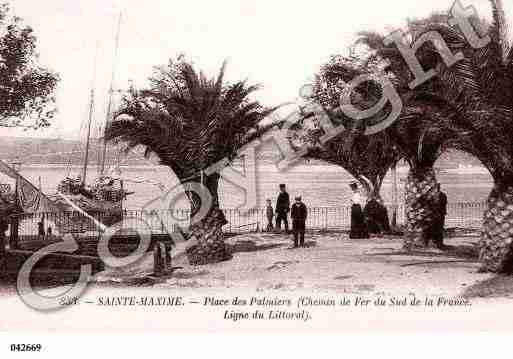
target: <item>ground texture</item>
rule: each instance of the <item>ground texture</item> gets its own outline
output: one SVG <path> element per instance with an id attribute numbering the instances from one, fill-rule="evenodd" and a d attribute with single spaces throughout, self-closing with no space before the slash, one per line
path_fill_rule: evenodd
<path id="1" fill-rule="evenodd" d="M 475 235 L 460 235 L 446 240 L 447 250 L 442 251 L 434 249 L 407 253 L 402 250 L 402 237 L 378 237 L 362 240 L 349 240 L 346 233 L 311 233 L 307 235 L 306 248 L 293 249 L 290 235 L 261 233 L 235 236 L 227 240 L 233 254 L 233 259 L 221 263 L 199 266 L 189 266 L 184 255 L 179 254 L 184 248 L 176 248 L 172 266 L 179 267 L 172 275 L 158 280 L 148 279 L 153 260 L 150 255 L 137 266 L 123 271 L 108 270 L 95 276 L 99 285 L 148 285 L 177 288 L 210 288 L 214 289 L 229 288 L 261 291 L 270 290 L 282 290 L 333 291 L 346 293 L 385 294 L 406 294 L 410 293 L 434 295 L 461 295 L 465 293 L 474 294 L 467 289 L 482 281 L 491 280 L 492 275 L 480 273 L 475 244 L 479 238 Z"/>

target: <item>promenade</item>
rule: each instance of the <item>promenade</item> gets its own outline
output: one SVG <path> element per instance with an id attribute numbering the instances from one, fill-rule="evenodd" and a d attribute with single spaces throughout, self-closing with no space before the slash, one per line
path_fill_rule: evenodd
<path id="1" fill-rule="evenodd" d="M 106 271 L 97 275 L 100 286 L 151 286 L 188 289 L 218 289 L 229 288 L 251 291 L 334 291 L 340 293 L 373 295 L 379 292 L 386 295 L 397 294 L 461 295 L 468 287 L 493 276 L 478 272 L 479 264 L 475 245 L 479 238 L 477 233 L 469 233 L 446 239 L 447 251 L 433 249 L 408 253 L 402 251 L 402 238 L 397 236 L 375 237 L 363 240 L 349 240 L 347 233 L 323 232 L 312 232 L 306 236 L 307 248 L 293 249 L 290 235 L 261 233 L 237 235 L 226 240 L 233 253 L 233 259 L 225 262 L 194 267 L 188 264 L 182 248 L 173 249 L 173 266 L 181 267 L 170 276 L 157 281 L 144 279 L 152 270 L 153 260 L 151 255 L 141 262 L 138 268 L 132 267 L 125 272 Z"/>

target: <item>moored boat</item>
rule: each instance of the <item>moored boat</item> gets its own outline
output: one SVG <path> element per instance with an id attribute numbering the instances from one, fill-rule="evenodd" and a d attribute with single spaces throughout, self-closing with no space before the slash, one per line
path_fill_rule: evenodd
<path id="1" fill-rule="evenodd" d="M 89 214 L 101 214 L 104 220 L 103 224 L 110 225 L 122 219 L 123 201 L 129 193 L 123 188 L 123 181 L 120 177 L 106 173 L 107 148 L 107 144 L 103 137 L 104 127 L 102 131 L 99 135 L 101 142 L 101 148 L 99 156 L 99 162 L 98 175 L 91 185 L 86 184 L 90 155 L 91 133 L 94 121 L 95 101 L 95 90 L 94 85 L 96 74 L 96 57 L 95 59 L 89 106 L 89 115 L 87 121 L 87 132 L 83 162 L 82 171 L 81 175 L 74 178 L 68 177 L 62 180 L 57 187 L 58 195 L 53 197 L 57 203 L 72 211 L 76 209 L 70 206 L 70 202 L 82 210 Z M 116 38 L 116 45 L 114 57 L 114 63 L 112 71 L 112 78 L 109 93 L 108 105 L 106 122 L 112 121 L 113 112 L 114 76 L 118 53 L 121 18 L 120 16 Z M 119 162 L 116 167 L 119 169 Z"/>

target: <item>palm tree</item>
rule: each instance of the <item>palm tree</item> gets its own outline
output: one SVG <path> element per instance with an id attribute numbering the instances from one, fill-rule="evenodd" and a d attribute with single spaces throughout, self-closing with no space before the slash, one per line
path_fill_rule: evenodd
<path id="1" fill-rule="evenodd" d="M 313 101 L 317 102 L 322 107 L 332 123 L 347 127 L 351 130 L 342 133 L 321 146 L 314 147 L 309 152 L 308 156 L 312 158 L 326 161 L 341 166 L 357 179 L 366 190 L 370 197 L 381 199 L 380 191 L 383 180 L 388 170 L 400 160 L 399 153 L 392 139 L 387 132 L 381 132 L 368 136 L 360 136 L 362 128 L 338 110 L 341 88 L 337 85 L 340 80 L 347 81 L 357 76 L 373 70 L 369 64 L 363 64 L 360 58 L 351 51 L 350 56 L 332 56 L 328 62 L 322 66 L 319 72 L 315 76 Z M 354 99 L 360 107 L 365 107 L 372 101 L 378 100 L 381 93 L 374 83 L 367 83 L 358 88 L 354 95 Z M 322 134 L 321 130 L 317 128 L 317 133 L 312 134 L 313 138 L 319 138 Z M 354 141 L 356 135 L 359 141 Z"/>
<path id="2" fill-rule="evenodd" d="M 381 200 L 380 190 L 384 179 L 387 173 L 390 169 L 399 159 L 399 155 L 388 138 L 388 135 L 378 135 L 367 136 L 356 142 L 348 152 L 345 148 L 345 134 L 341 134 L 322 146 L 316 146 L 309 149 L 305 157 L 309 159 L 321 160 L 343 168 L 355 178 L 362 186 L 370 198 L 375 198 Z"/>
<path id="3" fill-rule="evenodd" d="M 133 90 L 125 99 L 116 116 L 117 120 L 110 124 L 106 132 L 106 139 L 124 142 L 131 148 L 142 145 L 146 148 L 146 155 L 156 154 L 162 163 L 172 169 L 184 187 L 191 206 L 191 222 L 190 237 L 197 240 L 197 244 L 188 250 L 189 261 L 193 264 L 202 264 L 224 260 L 231 257 L 224 243 L 222 226 L 227 223 L 219 205 L 218 188 L 220 176 L 217 170 L 211 173 L 205 171 L 208 167 L 220 163 L 223 159 L 233 160 L 237 155 L 237 151 L 259 134 L 258 123 L 275 110 L 263 106 L 249 97 L 259 88 L 241 81 L 230 84 L 224 82 L 225 63 L 216 77 L 209 79 L 201 72 L 197 72 L 191 64 L 181 57 L 176 61 L 172 61 L 166 66 L 157 68 L 150 80 L 149 88 L 139 92 Z M 191 183 L 202 184 L 211 196 L 212 202 L 208 207 L 207 215 L 198 219 L 203 197 L 186 185 Z"/>
<path id="4" fill-rule="evenodd" d="M 513 252 L 511 244 L 513 240 L 513 142 L 510 135 L 513 129 L 513 53 L 507 31 L 506 20 L 501 0 L 490 0 L 493 11 L 493 21 L 488 28 L 489 44 L 483 48 L 473 49 L 462 35 L 447 25 L 437 24 L 422 27 L 421 31 L 438 31 L 452 50 L 464 51 L 465 59 L 456 65 L 447 69 L 427 48 L 424 56 L 434 58 L 440 74 L 433 92 L 437 96 L 443 99 L 459 113 L 457 125 L 469 135 L 456 138 L 452 145 L 477 157 L 490 172 L 494 180 L 494 186 L 488 199 L 487 208 L 484 215 L 483 232 L 480 244 L 480 256 L 483 263 L 483 271 L 504 272 L 513 270 Z"/>
<path id="5" fill-rule="evenodd" d="M 455 128 L 450 125 L 454 116 L 441 105 L 429 102 L 425 99 L 419 99 L 415 101 L 408 101 L 397 123 L 387 130 L 395 142 L 403 159 L 409 164 L 409 170 L 406 181 L 405 189 L 406 235 L 404 241 L 404 248 L 409 250 L 415 247 L 424 247 L 438 244 L 432 242 L 431 231 L 438 217 L 438 191 L 436 175 L 434 164 L 444 151 L 449 148 L 449 144 L 456 132 Z"/>
<path id="6" fill-rule="evenodd" d="M 317 81 L 318 99 L 333 117 L 339 117 L 341 123 L 349 130 L 345 136 L 345 150 L 349 155 L 354 146 L 357 152 L 373 143 L 375 148 L 387 153 L 376 153 L 368 159 L 376 162 L 372 165 L 366 164 L 372 172 L 371 167 L 380 168 L 380 172 L 386 172 L 394 162 L 404 158 L 410 166 L 406 187 L 406 212 L 407 221 L 404 247 L 409 250 L 414 246 L 425 246 L 429 244 L 427 234 L 436 219 L 437 180 L 433 166 L 445 148 L 445 145 L 455 133 L 451 121 L 452 113 L 445 108 L 445 104 L 419 90 L 412 94 L 406 84 L 410 75 L 397 61 L 391 70 L 399 69 L 398 73 L 390 71 L 387 74 L 402 96 L 404 108 L 398 120 L 388 129 L 370 137 L 363 134 L 367 125 L 373 125 L 374 118 L 360 122 L 351 121 L 339 113 L 335 113 L 332 109 L 337 107 L 341 90 L 337 85 L 340 80 L 347 82 L 359 75 L 383 71 L 383 58 L 390 48 L 378 48 L 378 44 L 383 45 L 383 37 L 378 34 L 365 33 L 359 42 L 367 45 L 373 52 L 365 59 L 353 56 L 347 57 L 335 56 L 322 69 Z M 353 101 L 363 108 L 378 101 L 381 97 L 381 91 L 374 83 L 367 83 L 356 89 Z M 344 162 L 343 156 L 339 160 Z"/>

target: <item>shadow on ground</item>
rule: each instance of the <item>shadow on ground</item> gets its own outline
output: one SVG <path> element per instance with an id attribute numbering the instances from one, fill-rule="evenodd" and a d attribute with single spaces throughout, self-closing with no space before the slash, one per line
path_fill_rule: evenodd
<path id="1" fill-rule="evenodd" d="M 39 290 L 43 289 L 54 288 L 76 283 L 80 276 L 80 271 L 71 271 L 47 270 L 43 272 L 35 271 L 30 277 L 30 282 L 33 288 Z M 15 293 L 17 290 L 17 284 L 18 274 L 13 272 L 2 272 L 1 265 L 0 266 L 0 288 L 5 288 L 10 293 Z"/>
<path id="2" fill-rule="evenodd" d="M 465 244 L 461 245 L 446 245 L 443 250 L 433 249 L 417 249 L 410 251 L 401 250 L 380 252 L 365 253 L 366 256 L 387 256 L 391 255 L 398 256 L 410 256 L 432 258 L 440 257 L 441 258 L 445 258 L 466 259 L 472 261 L 477 261 L 479 254 L 477 247 L 474 245 L 470 245 Z"/>
<path id="3" fill-rule="evenodd" d="M 103 265 L 99 259 L 90 258 L 86 259 L 74 258 L 70 256 L 63 256 L 56 254 L 49 254 L 36 263 L 30 273 L 29 279 L 32 286 L 37 289 L 52 288 L 72 284 L 77 282 L 80 276 L 82 266 L 87 264 L 91 265 L 92 275 L 93 275 L 103 270 Z M 8 250 L 0 261 L 0 287 L 6 288 L 11 292 L 16 289 L 18 277 L 23 265 L 33 253 L 29 251 Z"/>
<path id="4" fill-rule="evenodd" d="M 317 246 L 317 242 L 315 241 L 305 241 L 305 242 L 302 248 L 312 248 Z M 302 247 L 295 247 L 292 242 L 287 248 L 287 250 L 296 250 Z"/>
<path id="5" fill-rule="evenodd" d="M 254 252 L 268 250 L 285 246 L 282 244 L 274 243 L 257 245 L 254 241 L 248 240 L 240 240 L 236 242 L 231 244 L 226 244 L 231 252 L 232 253 L 250 252 Z"/>
<path id="6" fill-rule="evenodd" d="M 305 247 L 308 248 L 315 247 L 317 246 L 317 242 L 315 241 L 305 241 Z"/>
<path id="7" fill-rule="evenodd" d="M 481 281 L 469 287 L 464 291 L 463 296 L 467 298 L 484 298 L 486 297 L 491 298 L 495 297 L 508 298 L 513 298 L 513 275 L 498 275 L 489 279 Z"/>
<path id="8" fill-rule="evenodd" d="M 180 279 L 190 279 L 199 277 L 204 276 L 209 274 L 211 272 L 204 270 L 199 270 L 201 271 L 191 272 L 180 271 L 173 274 L 173 278 Z"/>
<path id="9" fill-rule="evenodd" d="M 478 251 L 475 245 L 471 244 L 464 244 L 460 245 L 446 245 L 443 250 L 426 248 L 407 251 L 400 249 L 393 250 L 393 248 L 379 247 L 370 248 L 362 255 L 358 256 L 358 262 L 376 263 L 378 262 L 395 265 L 402 267 L 428 266 L 435 268 L 453 268 L 457 267 L 473 269 L 479 261 L 478 258 Z"/>
<path id="10" fill-rule="evenodd" d="M 272 265 L 266 268 L 266 270 L 271 271 L 275 270 L 279 270 L 287 268 L 289 266 L 300 263 L 300 262 L 296 260 L 294 261 L 278 261 L 276 262 Z"/>

